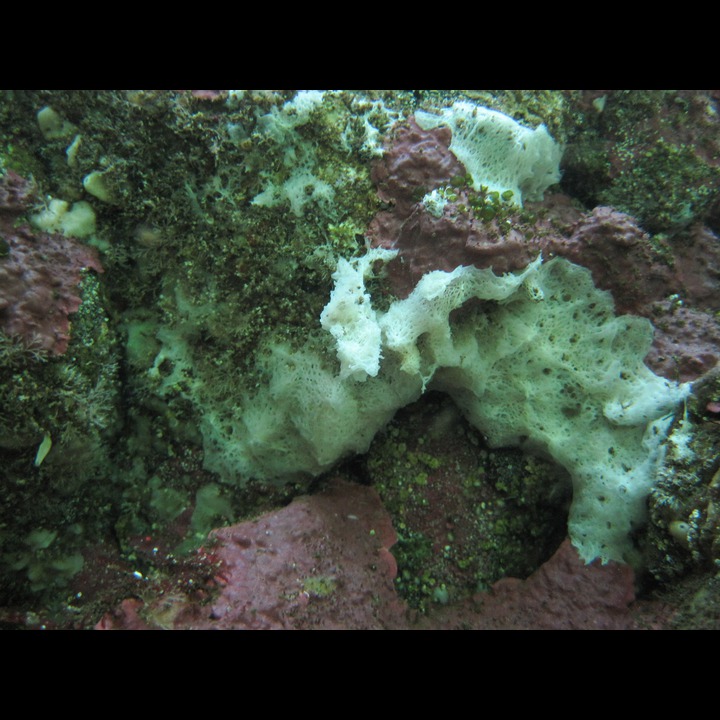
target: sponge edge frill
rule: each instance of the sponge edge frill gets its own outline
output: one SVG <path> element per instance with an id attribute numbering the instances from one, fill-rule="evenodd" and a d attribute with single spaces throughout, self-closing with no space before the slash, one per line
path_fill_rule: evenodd
<path id="1" fill-rule="evenodd" d="M 331 294 L 330 302 L 325 307 L 320 317 L 321 325 L 335 337 L 337 345 L 337 355 L 340 362 L 340 379 L 350 378 L 361 381 L 365 380 L 368 376 L 375 377 L 379 371 L 381 355 L 381 329 L 369 294 L 365 290 L 365 280 L 372 272 L 372 266 L 375 261 L 385 262 L 397 256 L 397 251 L 381 250 L 372 250 L 360 258 L 349 261 L 341 258 L 333 275 L 335 286 Z"/>

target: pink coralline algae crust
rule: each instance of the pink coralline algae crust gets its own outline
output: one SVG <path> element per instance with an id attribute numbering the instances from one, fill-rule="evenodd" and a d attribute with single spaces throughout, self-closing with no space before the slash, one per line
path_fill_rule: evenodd
<path id="1" fill-rule="evenodd" d="M 665 377 L 682 381 L 693 381 L 716 366 L 720 358 L 720 324 L 717 313 L 720 308 L 720 239 L 705 226 L 698 224 L 689 228 L 673 245 L 673 275 L 668 290 L 678 297 L 671 300 L 666 299 L 653 303 L 647 315 L 653 322 L 656 328 L 653 346 L 646 362 L 657 373 Z"/>
<path id="2" fill-rule="evenodd" d="M 547 251 L 590 269 L 596 286 L 612 293 L 617 313 L 631 313 L 649 318 L 655 326 L 654 343 L 645 362 L 654 372 L 664 377 L 683 382 L 695 380 L 716 365 L 720 356 L 720 325 L 712 312 L 720 307 L 720 240 L 706 227 L 699 225 L 690 228 L 685 235 L 675 238 L 672 244 L 655 244 L 630 215 L 600 206 L 582 218 L 569 238 L 554 238 L 547 244 Z"/>
<path id="3" fill-rule="evenodd" d="M 449 149 L 451 138 L 451 130 L 445 126 L 423 131 L 418 125 L 412 116 L 407 121 L 396 125 L 386 141 L 384 155 L 373 164 L 371 176 L 381 200 L 394 206 L 394 213 L 402 219 L 409 215 L 414 205 L 424 194 L 450 182 L 453 177 L 466 174 L 466 170 Z"/>
<path id="4" fill-rule="evenodd" d="M 390 519 L 374 490 L 336 480 L 326 491 L 317 495 L 298 498 L 285 509 L 256 521 L 216 531 L 214 535 L 220 543 L 217 555 L 223 562 L 228 583 L 212 608 L 212 621 L 218 628 L 316 628 L 331 629 L 354 628 L 382 628 L 399 621 L 402 609 L 392 585 L 398 568 L 389 550 L 396 538 Z"/>
<path id="5" fill-rule="evenodd" d="M 23 213 L 28 206 L 33 196 L 33 188 L 30 182 L 12 171 L 8 171 L 4 178 L 0 178 L 0 218 L 5 218 L 9 217 L 14 218 Z"/>
<path id="6" fill-rule="evenodd" d="M 193 97 L 200 100 L 205 100 L 214 102 L 223 100 L 227 98 L 228 92 L 227 90 L 191 90 L 190 92 Z"/>
<path id="7" fill-rule="evenodd" d="M 693 308 L 715 312 L 720 309 L 720 239 L 707 227 L 701 224 L 696 224 L 688 229 L 685 235 L 673 245 L 674 275 L 677 286 L 676 290 Z"/>
<path id="8" fill-rule="evenodd" d="M 394 203 L 390 210 L 381 211 L 371 222 L 368 233 L 372 245 L 400 251 L 398 257 L 389 264 L 388 271 L 394 291 L 401 297 L 407 296 L 424 273 L 434 270 L 451 271 L 459 265 L 473 265 L 480 268 L 491 268 L 498 274 L 523 268 L 541 253 L 547 258 L 558 255 L 589 268 L 597 286 L 612 292 L 619 312 L 643 313 L 649 304 L 662 298 L 670 278 L 670 270 L 632 217 L 607 207 L 600 207 L 585 215 L 555 195 L 546 204 L 531 206 L 536 219 L 522 223 L 519 211 L 489 221 L 478 217 L 470 206 L 465 189 L 454 189 L 457 200 L 446 204 L 439 218 L 431 214 L 416 195 L 447 184 L 453 176 L 464 176 L 466 172 L 449 150 L 449 137 L 431 141 L 413 122 L 410 128 L 403 127 L 389 138 L 384 157 L 376 162 L 372 176 L 378 185 L 378 195 L 385 202 Z M 421 191 L 412 192 L 412 184 L 422 178 Z"/>
<path id="9" fill-rule="evenodd" d="M 459 265 L 474 265 L 480 268 L 491 267 L 498 274 L 520 269 L 536 258 L 545 246 L 536 227 L 531 236 L 526 236 L 524 231 L 508 224 L 503 227 L 497 220 L 488 221 L 478 220 L 473 212 L 459 209 L 466 197 L 464 191 L 459 191 L 457 202 L 447 203 L 441 217 L 432 216 L 420 202 L 415 205 L 407 218 L 401 221 L 396 213 L 382 212 L 372 220 L 368 233 L 374 246 L 397 250 L 400 254 L 388 264 L 388 273 L 394 292 L 400 297 L 407 297 L 422 276 L 431 270 L 451 271 Z"/>
<path id="10" fill-rule="evenodd" d="M 459 265 L 474 265 L 480 268 L 492 267 L 498 274 L 523 268 L 542 251 L 551 226 L 548 221 L 540 220 L 529 227 L 519 221 L 519 212 L 506 212 L 502 219 L 481 220 L 469 205 L 466 168 L 449 149 L 452 133 L 446 126 L 423 131 L 411 116 L 407 121 L 397 124 L 386 139 L 384 155 L 373 163 L 371 177 L 376 186 L 379 199 L 389 206 L 380 211 L 371 222 L 367 233 L 372 246 L 398 250 L 398 257 L 388 264 L 388 275 L 394 292 L 401 298 L 407 297 L 423 274 L 432 270 L 450 271 Z M 439 217 L 429 212 L 421 200 L 431 191 L 451 185 L 456 199 L 448 201 Z M 567 206 L 564 215 L 570 213 L 575 221 L 581 214 Z M 567 224 L 567 217 L 557 217 L 558 222 Z"/>
<path id="11" fill-rule="evenodd" d="M 331 527 L 347 526 L 347 507 L 337 508 L 328 496 L 311 512 L 296 512 L 309 498 L 298 499 L 292 512 L 279 511 L 262 517 L 259 523 L 245 523 L 216 532 L 220 544 L 222 594 L 210 604 L 164 591 L 154 599 L 127 598 L 97 623 L 96 630 L 193 629 L 494 629 L 498 630 L 661 629 L 670 626 L 675 611 L 661 602 L 635 601 L 634 574 L 629 566 L 614 563 L 585 565 L 567 539 L 554 555 L 526 580 L 503 578 L 488 591 L 448 606 L 436 605 L 423 617 L 409 610 L 396 596 L 391 579 L 394 561 L 377 560 L 378 553 L 386 552 L 382 542 L 354 557 L 358 542 L 340 549 L 348 534 L 333 535 Z M 337 482 L 334 489 L 348 499 L 362 499 L 359 512 L 378 501 L 366 487 L 348 493 L 349 483 Z M 335 584 L 324 582 L 329 577 L 335 578 Z M 367 524 L 360 521 L 370 536 Z M 357 540 L 356 530 L 349 532 Z M 330 548 L 330 556 L 321 554 Z"/>
<path id="12" fill-rule="evenodd" d="M 665 626 L 671 613 L 666 607 L 635 602 L 633 569 L 616 563 L 585 565 L 567 539 L 555 554 L 526 580 L 507 578 L 496 582 L 490 590 L 451 605 L 436 605 L 420 618 L 397 596 L 394 584 L 396 565 L 390 550 L 396 539 L 390 518 L 373 489 L 336 478 L 318 495 L 297 498 L 287 507 L 214 532 L 206 549 L 201 550 L 209 576 L 214 575 L 215 593 L 181 591 L 166 583 L 144 589 L 143 600 L 129 596 L 97 623 L 96 629 L 445 629 L 458 628 L 491 629 L 612 629 Z"/>
<path id="13" fill-rule="evenodd" d="M 548 256 L 559 255 L 590 270 L 596 286 L 612 293 L 617 312 L 634 314 L 650 317 L 657 314 L 656 303 L 674 294 L 697 310 L 717 310 L 720 287 L 720 240 L 706 226 L 694 225 L 670 243 L 657 238 L 653 239 L 641 228 L 633 217 L 605 206 L 598 206 L 591 212 L 580 216 L 571 232 L 564 236 L 558 233 L 548 237 L 544 245 L 544 254 Z"/>
<path id="14" fill-rule="evenodd" d="M 667 378 L 685 382 L 695 380 L 716 366 L 720 357 L 720 323 L 709 313 L 676 306 L 672 301 L 663 301 L 654 304 L 653 308 L 656 315 L 654 341 L 645 363 L 656 373 Z"/>
<path id="15" fill-rule="evenodd" d="M 441 609 L 422 621 L 421 626 L 436 629 L 464 628 L 469 629 L 550 629 L 559 630 L 582 629 L 632 629 L 638 626 L 630 607 L 634 600 L 634 574 L 630 566 L 613 563 L 604 566 L 596 562 L 586 566 L 567 539 L 552 557 L 526 580 L 504 578 L 493 585 L 490 591 L 478 594 L 464 603 Z"/>
<path id="16" fill-rule="evenodd" d="M 96 250 L 64 236 L 36 231 L 25 225 L 15 227 L 15 221 L 25 209 L 30 195 L 27 182 L 10 171 L 0 182 L 0 309 L 0 329 L 7 335 L 16 337 L 27 347 L 36 351 L 60 355 L 66 352 L 70 338 L 70 315 L 77 311 L 82 301 L 77 291 L 83 269 L 91 268 L 98 272 L 104 272 Z"/>
<path id="17" fill-rule="evenodd" d="M 649 304 L 664 297 L 671 282 L 671 271 L 660 254 L 652 245 L 649 236 L 640 228 L 632 217 L 608 207 L 599 206 L 580 220 L 569 238 L 552 238 L 548 244 L 548 250 L 554 255 L 560 255 L 574 263 L 589 268 L 596 286 L 612 293 L 618 313 L 647 314 Z"/>
<path id="18" fill-rule="evenodd" d="M 459 265 L 474 265 L 480 268 L 491 268 L 499 274 L 523 268 L 545 249 L 550 235 L 572 226 L 582 215 L 567 203 L 558 203 L 558 212 L 550 211 L 547 219 L 538 219 L 529 224 L 520 220 L 520 212 L 506 211 L 503 216 L 492 220 L 482 220 L 470 206 L 467 187 L 463 187 L 468 173 L 450 150 L 451 132 L 446 126 L 423 131 L 411 117 L 407 122 L 397 124 L 385 142 L 385 154 L 374 163 L 371 176 L 377 187 L 378 197 L 390 207 L 379 212 L 371 222 L 367 233 L 372 246 L 398 250 L 399 256 L 388 264 L 388 275 L 394 292 L 400 297 L 407 297 L 424 273 L 434 270 L 450 271 Z M 458 178 L 453 191 L 456 199 L 448 201 L 439 217 L 429 212 L 421 199 L 432 190 L 450 185 Z"/>
<path id="19" fill-rule="evenodd" d="M 316 495 L 297 498 L 287 507 L 254 520 L 214 531 L 209 541 L 213 558 L 219 569 L 216 578 L 221 590 L 212 602 L 203 606 L 189 599 L 160 597 L 142 602 L 128 598 L 114 613 L 105 616 L 97 625 L 98 629 L 140 628 L 209 629 L 374 629 L 400 627 L 404 621 L 404 606 L 396 595 L 393 582 L 397 571 L 395 560 L 389 550 L 396 540 L 390 517 L 383 507 L 376 491 L 335 478 L 326 490 Z"/>

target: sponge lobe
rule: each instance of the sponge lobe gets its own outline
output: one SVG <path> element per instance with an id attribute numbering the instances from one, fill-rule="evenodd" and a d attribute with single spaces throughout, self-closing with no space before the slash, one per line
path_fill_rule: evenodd
<path id="1" fill-rule="evenodd" d="M 474 188 L 478 191 L 483 184 L 491 191 L 503 192 L 511 190 L 516 201 L 521 205 L 524 200 L 542 200 L 545 189 L 559 181 L 560 177 L 559 164 L 563 149 L 556 144 L 543 124 L 533 130 L 523 126 L 504 114 L 465 102 L 457 102 L 450 108 L 444 109 L 441 116 L 421 111 L 416 112 L 415 120 L 423 130 L 445 124 L 452 129 L 451 151 L 472 175 Z"/>
<path id="2" fill-rule="evenodd" d="M 652 327 L 646 319 L 628 316 L 614 317 L 611 295 L 594 288 L 589 271 L 557 258 L 541 268 L 533 279 L 543 298 L 519 292 L 489 312 L 478 308 L 453 326 L 453 344 L 458 362 L 435 372 L 432 387 L 449 392 L 470 420 L 494 446 L 518 446 L 550 456 L 572 474 L 574 493 L 569 522 L 570 534 L 583 559 L 630 560 L 630 532 L 645 520 L 645 500 L 653 482 L 661 446 L 673 408 L 689 390 L 654 375 L 642 362 L 652 340 Z"/>

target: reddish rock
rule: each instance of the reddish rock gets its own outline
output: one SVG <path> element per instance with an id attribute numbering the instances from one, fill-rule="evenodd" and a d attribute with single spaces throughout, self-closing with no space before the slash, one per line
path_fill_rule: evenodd
<path id="1" fill-rule="evenodd" d="M 569 238 L 552 238 L 548 244 L 549 251 L 590 269 L 596 286 L 612 293 L 618 313 L 647 314 L 649 304 L 666 296 L 671 285 L 671 271 L 665 259 L 652 244 L 650 238 L 629 215 L 602 206 L 596 208 L 580 221 Z"/>
<path id="2" fill-rule="evenodd" d="M 32 183 L 11 170 L 8 170 L 5 176 L 0 179 L 0 218 L 15 218 L 24 212 L 33 198 L 34 192 Z"/>
<path id="3" fill-rule="evenodd" d="M 582 629 L 631 629 L 639 627 L 630 608 L 634 598 L 634 574 L 630 566 L 613 563 L 602 565 L 597 562 L 585 565 L 567 539 L 552 557 L 525 581 L 507 577 L 495 583 L 490 591 L 478 594 L 474 598 L 456 606 L 442 609 L 420 622 L 422 628 L 511 629 L 550 629 L 559 630 Z"/>
<path id="4" fill-rule="evenodd" d="M 219 628 L 285 629 L 289 628 L 358 629 L 383 628 L 397 623 L 403 612 L 392 585 L 397 570 L 395 561 L 389 550 L 396 538 L 390 519 L 374 490 L 336 479 L 324 493 L 297 499 L 283 510 L 254 521 L 216 531 L 214 535 L 220 544 L 216 554 L 223 563 L 227 584 L 212 607 L 211 622 Z"/>
<path id="5" fill-rule="evenodd" d="M 145 599 L 127 598 L 98 622 L 95 629 L 532 629 L 658 629 L 670 626 L 675 613 L 671 607 L 657 602 L 635 602 L 633 569 L 617 563 L 585 565 L 567 539 L 555 554 L 526 580 L 507 578 L 497 581 L 489 591 L 449 606 L 435 605 L 427 615 L 413 618 L 392 587 L 396 564 L 388 549 L 396 538 L 374 490 L 335 479 L 329 489 L 315 496 L 298 498 L 285 509 L 213 533 L 219 543 L 207 560 L 207 567 L 215 566 L 218 589 L 215 597 L 164 588 L 153 595 L 149 587 L 142 594 Z"/>
<path id="6" fill-rule="evenodd" d="M 639 608 L 634 603 L 634 573 L 629 567 L 615 563 L 585 565 L 567 540 L 550 559 L 526 580 L 507 578 L 495 583 L 491 590 L 454 605 L 433 607 L 430 613 L 414 620 L 394 591 L 395 562 L 389 550 L 396 538 L 388 516 L 373 489 L 336 479 L 320 494 L 298 498 L 284 509 L 214 532 L 215 547 L 204 552 L 207 568 L 215 571 L 215 596 L 158 586 L 155 595 L 148 586 L 140 598 L 127 598 L 97 623 L 96 629 L 474 629 L 623 629 L 663 626 L 670 616 L 667 608 L 647 604 Z"/>
<path id="7" fill-rule="evenodd" d="M 376 186 L 380 199 L 394 206 L 394 212 L 401 218 L 406 217 L 410 214 L 413 205 L 427 193 L 450 182 L 453 177 L 466 174 L 466 170 L 449 149 L 451 138 L 451 130 L 445 126 L 423 131 L 416 123 L 412 116 L 407 121 L 395 125 L 385 145 L 385 154 L 373 164 L 371 177 Z"/>
<path id="8" fill-rule="evenodd" d="M 460 209 L 465 197 L 464 191 L 458 191 L 458 201 L 447 204 L 442 215 L 438 218 L 430 214 L 422 203 L 416 203 L 406 218 L 401 218 L 397 212 L 380 212 L 372 221 L 368 233 L 372 245 L 399 251 L 399 255 L 388 264 L 388 275 L 394 291 L 399 297 L 407 297 L 424 274 L 432 270 L 453 271 L 458 265 L 474 265 L 479 268 L 491 268 L 498 274 L 525 268 L 546 246 L 536 226 L 530 231 L 517 220 L 512 224 L 497 220 L 487 221 L 478 219 L 472 210 Z"/>
<path id="9" fill-rule="evenodd" d="M 215 531 L 211 535 L 209 557 L 218 568 L 214 578 L 220 589 L 213 601 L 201 602 L 181 593 L 148 595 L 144 604 L 128 599 L 114 612 L 107 614 L 97 625 L 98 629 L 172 628 L 177 629 L 373 629 L 400 627 L 404 621 L 404 606 L 397 597 L 393 583 L 397 570 L 395 561 L 389 550 L 396 538 L 390 519 L 375 491 L 370 488 L 334 479 L 326 490 L 316 495 L 297 498 L 287 507 L 259 518 Z"/>
<path id="10" fill-rule="evenodd" d="M 98 272 L 103 272 L 97 251 L 73 239 L 60 235 L 35 231 L 27 225 L 15 226 L 16 219 L 23 212 L 30 197 L 29 184 L 14 173 L 8 173 L 0 182 L 0 329 L 6 334 L 17 338 L 29 349 L 60 355 L 66 352 L 70 338 L 70 316 L 77 311 L 81 303 L 78 287 L 83 269 L 91 268 Z"/>
<path id="11" fill-rule="evenodd" d="M 412 119 L 391 132 L 384 157 L 375 163 L 372 174 L 380 198 L 391 206 L 372 219 L 367 233 L 373 246 L 397 250 L 399 255 L 387 265 L 388 279 L 394 293 L 401 298 L 407 297 L 424 274 L 434 270 L 451 271 L 461 264 L 491 269 L 498 274 L 519 270 L 542 253 L 545 258 L 561 256 L 590 270 L 596 286 L 612 293 L 617 312 L 647 316 L 658 328 L 653 349 L 647 361 L 653 371 L 670 379 L 694 380 L 713 367 L 720 356 L 720 325 L 714 316 L 720 291 L 720 240 L 705 226 L 695 225 L 671 244 L 658 238 L 651 238 L 630 215 L 602 206 L 583 214 L 562 195 L 549 196 L 545 202 L 528 206 L 528 214 L 508 206 L 490 220 L 478 215 L 462 182 L 454 182 L 453 200 L 431 213 L 421 200 L 426 193 L 467 174 L 449 150 L 451 136 L 448 127 L 423 132 Z"/>
<path id="12" fill-rule="evenodd" d="M 720 308 L 720 238 L 704 225 L 698 224 L 691 227 L 685 236 L 677 239 L 673 245 L 673 264 L 676 287 L 674 291 L 679 293 L 693 308 L 715 312 Z"/>
<path id="13" fill-rule="evenodd" d="M 646 359 L 646 364 L 657 374 L 667 378 L 684 382 L 695 380 L 716 366 L 720 357 L 720 324 L 712 314 L 679 306 L 674 301 L 663 301 L 654 304 L 651 318 L 656 326 L 653 345 Z"/>

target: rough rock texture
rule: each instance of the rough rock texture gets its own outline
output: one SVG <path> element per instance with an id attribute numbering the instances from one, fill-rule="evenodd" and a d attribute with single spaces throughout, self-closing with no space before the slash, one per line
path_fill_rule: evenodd
<path id="1" fill-rule="evenodd" d="M 389 548 L 395 541 L 395 534 L 387 514 L 373 490 L 336 481 L 327 491 L 318 495 L 297 499 L 282 511 L 254 522 L 219 530 L 214 534 L 221 544 L 217 554 L 224 563 L 228 583 L 213 606 L 211 618 L 218 627 L 281 628 L 380 628 L 397 621 L 401 615 L 392 582 L 398 569 Z"/>
<path id="2" fill-rule="evenodd" d="M 395 213 L 401 218 L 408 217 L 414 204 L 426 193 L 451 181 L 454 176 L 465 175 L 466 170 L 449 149 L 451 138 L 451 130 L 445 126 L 427 130 L 421 129 L 411 116 L 406 122 L 397 124 L 386 142 L 386 152 L 373 166 L 371 177 L 377 188 L 380 199 L 393 205 Z"/>
<path id="3" fill-rule="evenodd" d="M 250 588 L 242 579 L 238 586 L 233 585 L 240 577 L 231 569 L 227 577 L 228 582 L 219 599 L 210 606 L 170 596 L 159 597 L 146 603 L 136 598 L 128 598 L 98 623 L 95 629 L 312 629 L 463 629 L 530 630 L 661 629 L 670 626 L 674 613 L 671 608 L 657 602 L 634 603 L 633 571 L 626 565 L 584 565 L 567 539 L 552 558 L 526 580 L 507 578 L 499 581 L 488 591 L 453 605 L 437 606 L 423 617 L 407 611 L 392 591 L 352 596 L 353 587 L 338 583 L 330 596 L 321 597 L 316 591 L 298 591 L 298 580 L 289 597 L 279 596 L 269 600 L 279 578 L 270 569 L 257 574 L 250 594 L 245 594 Z M 225 602 L 224 619 L 217 620 L 218 602 Z M 292 574 L 284 568 L 280 575 L 287 577 Z"/>
<path id="4" fill-rule="evenodd" d="M 634 575 L 630 567 L 614 563 L 585 565 L 567 539 L 552 557 L 525 581 L 506 577 L 494 584 L 489 591 L 449 606 L 436 605 L 423 617 L 407 609 L 394 590 L 395 561 L 388 548 L 395 542 L 395 534 L 374 490 L 336 478 L 324 492 L 296 499 L 284 509 L 212 533 L 218 544 L 205 554 L 208 568 L 215 568 L 216 593 L 212 600 L 205 592 L 185 593 L 169 591 L 166 586 L 154 595 L 146 589 L 143 600 L 129 597 L 97 623 L 97 629 L 472 629 L 622 629 L 665 626 L 671 613 L 661 605 L 634 605 Z"/>
<path id="5" fill-rule="evenodd" d="M 704 225 L 697 224 L 689 229 L 674 245 L 674 274 L 678 292 L 694 307 L 701 310 L 716 311 L 720 309 L 720 238 Z"/>
<path id="6" fill-rule="evenodd" d="M 33 186 L 29 181 L 12 171 L 8 171 L 4 177 L 0 180 L 0 217 L 5 218 L 15 218 L 24 212 L 33 197 Z"/>
<path id="7" fill-rule="evenodd" d="M 596 286 L 611 292 L 618 312 L 640 315 L 649 318 L 656 327 L 653 345 L 646 362 L 655 373 L 667 378 L 683 382 L 695 380 L 716 365 L 720 357 L 720 324 L 713 313 L 720 309 L 720 241 L 708 228 L 697 224 L 670 244 L 657 238 L 651 239 L 631 216 L 600 205 L 580 220 L 569 237 L 552 237 L 547 243 L 546 252 L 564 257 L 591 270 Z"/>
<path id="8" fill-rule="evenodd" d="M 0 329 L 8 335 L 16 337 L 30 349 L 60 355 L 66 352 L 70 338 L 70 315 L 77 311 L 82 302 L 77 289 L 83 269 L 91 268 L 98 272 L 104 271 L 96 250 L 64 236 L 35 231 L 25 224 L 15 228 L 15 221 L 24 210 L 29 198 L 28 183 L 10 171 L 0 182 Z"/>
<path id="9" fill-rule="evenodd" d="M 720 324 L 712 314 L 677 306 L 673 301 L 664 301 L 653 304 L 654 315 L 649 316 L 656 326 L 653 344 L 645 363 L 657 374 L 670 379 L 676 379 L 682 382 L 693 381 L 715 367 L 720 359 Z"/>
<path id="10" fill-rule="evenodd" d="M 649 237 L 637 224 L 631 216 L 616 211 L 609 207 L 600 206 L 581 219 L 570 238 L 551 238 L 548 243 L 549 251 L 590 269 L 596 286 L 612 293 L 618 312 L 646 315 L 649 303 L 664 297 L 671 280 L 671 271 L 661 255 L 652 245 Z"/>
<path id="11" fill-rule="evenodd" d="M 630 629 L 637 626 L 629 608 L 634 599 L 634 575 L 630 566 L 613 563 L 604 566 L 597 563 L 586 565 L 580 559 L 568 539 L 552 557 L 525 581 L 507 577 L 495 583 L 490 591 L 480 594 L 460 605 L 439 610 L 430 618 L 424 619 L 420 626 L 438 628 L 499 629 Z"/>
<path id="12" fill-rule="evenodd" d="M 401 221 L 397 213 L 382 212 L 372 221 L 369 232 L 373 246 L 399 251 L 399 256 L 388 264 L 388 273 L 395 292 L 401 297 L 407 297 L 423 275 L 430 270 L 453 271 L 458 265 L 474 265 L 479 268 L 492 268 L 498 274 L 521 269 L 537 257 L 545 245 L 537 229 L 526 235 L 518 222 L 512 226 L 498 220 L 486 221 L 478 219 L 474 211 L 462 210 L 466 198 L 464 191 L 457 191 L 458 200 L 447 204 L 441 217 L 434 217 L 421 202 L 415 204 L 408 217 Z"/>
<path id="13" fill-rule="evenodd" d="M 446 126 L 423 131 L 411 117 L 406 123 L 399 124 L 387 140 L 384 155 L 374 163 L 371 177 L 376 184 L 379 198 L 390 205 L 390 209 L 381 211 L 371 222 L 368 233 L 372 246 L 399 250 L 399 256 L 388 265 L 388 272 L 394 290 L 399 297 L 407 297 L 423 274 L 431 270 L 451 271 L 459 265 L 474 265 L 480 268 L 492 267 L 499 273 L 520 269 L 537 257 L 545 245 L 538 239 L 549 231 L 549 223 L 542 223 L 530 230 L 519 221 L 519 212 L 511 212 L 513 223 L 507 222 L 507 212 L 501 219 L 480 219 L 480 209 L 469 204 L 478 197 L 466 186 L 467 171 L 449 149 L 451 131 Z M 424 196 L 436 188 L 453 186 L 453 200 L 448 201 L 441 215 L 432 214 L 422 202 Z"/>
<path id="14" fill-rule="evenodd" d="M 215 531 L 212 536 L 217 543 L 211 554 L 221 568 L 215 579 L 222 588 L 211 604 L 202 606 L 185 598 L 172 599 L 174 609 L 170 617 L 167 612 L 168 598 L 159 597 L 143 605 L 132 599 L 126 600 L 114 614 L 106 616 L 98 625 L 100 629 L 155 627 L 210 629 L 374 629 L 397 627 L 403 623 L 404 609 L 395 592 L 393 582 L 397 568 L 389 549 L 396 537 L 389 517 L 374 490 L 335 479 L 325 491 L 316 495 L 297 498 L 285 508 L 257 519 Z"/>

